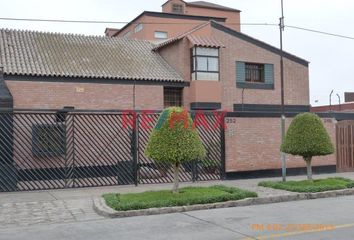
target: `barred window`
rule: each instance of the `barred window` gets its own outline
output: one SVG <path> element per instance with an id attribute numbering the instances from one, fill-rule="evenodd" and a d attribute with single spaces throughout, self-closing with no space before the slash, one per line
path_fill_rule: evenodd
<path id="1" fill-rule="evenodd" d="M 32 127 L 32 151 L 34 156 L 41 157 L 50 156 L 48 157 L 55 156 L 60 156 L 65 154 L 66 150 L 66 129 L 64 124 L 60 123 L 56 123 L 54 124 L 37 124 Z"/>
<path id="2" fill-rule="evenodd" d="M 164 107 L 178 106 L 179 107 L 183 106 L 182 94 L 183 88 L 177 88 L 165 87 L 164 90 Z"/>
<path id="3" fill-rule="evenodd" d="M 258 64 L 250 63 L 246 63 L 245 66 L 245 81 L 248 82 L 258 82 L 262 83 L 265 82 L 264 65 L 265 64 Z"/>

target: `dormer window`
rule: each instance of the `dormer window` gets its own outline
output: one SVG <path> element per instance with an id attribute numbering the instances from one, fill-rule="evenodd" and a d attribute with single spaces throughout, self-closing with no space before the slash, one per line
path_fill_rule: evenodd
<path id="1" fill-rule="evenodd" d="M 183 9 L 183 5 L 181 4 L 172 4 L 172 12 L 175 13 L 183 14 L 184 13 Z"/>

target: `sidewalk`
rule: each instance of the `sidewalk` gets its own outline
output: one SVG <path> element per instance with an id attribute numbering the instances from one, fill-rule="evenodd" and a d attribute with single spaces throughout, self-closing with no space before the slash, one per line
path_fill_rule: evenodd
<path id="1" fill-rule="evenodd" d="M 92 208 L 92 199 L 105 193 L 116 192 L 122 193 L 133 192 L 139 192 L 151 190 L 171 189 L 173 184 L 145 184 L 147 185 L 131 186 L 115 186 L 75 189 L 53 190 L 26 192 L 4 193 L 0 193 L 0 228 L 4 227 L 19 226 L 26 226 L 36 224 L 46 224 L 64 222 L 87 221 L 91 220 L 102 219 L 102 217 L 97 215 Z M 266 180 L 280 180 L 279 176 L 278 178 L 265 178 L 238 180 L 199 182 L 195 183 L 181 183 L 181 187 L 186 186 L 206 186 L 220 184 L 237 187 L 257 192 L 260 197 L 271 196 L 277 196 L 287 194 L 296 194 L 287 191 L 271 189 L 257 186 L 258 182 Z M 328 174 L 314 175 L 314 178 L 321 178 L 338 176 L 350 178 L 354 179 L 354 173 L 335 173 L 333 174 Z M 306 176 L 296 176 L 286 178 L 290 180 L 306 179 Z"/>

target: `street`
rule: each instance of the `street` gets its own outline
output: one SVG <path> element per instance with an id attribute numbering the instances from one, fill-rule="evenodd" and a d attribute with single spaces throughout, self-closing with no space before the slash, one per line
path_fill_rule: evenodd
<path id="1" fill-rule="evenodd" d="M 161 215 L 115 219 L 94 218 L 77 222 L 63 223 L 40 224 L 24 227 L 17 227 L 11 226 L 4 228 L 0 226 L 0 239 L 9 240 L 29 239 L 44 240 L 51 239 L 55 240 L 62 239 L 88 240 L 105 239 L 206 239 L 323 239 L 351 239 L 354 231 L 354 196 L 281 203 L 243 207 L 209 210 Z M 322 229 L 318 226 L 327 227 L 327 231 Z"/>

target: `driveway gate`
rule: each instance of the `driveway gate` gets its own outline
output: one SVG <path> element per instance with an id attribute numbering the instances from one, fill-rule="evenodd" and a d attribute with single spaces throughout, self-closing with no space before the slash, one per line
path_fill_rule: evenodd
<path id="1" fill-rule="evenodd" d="M 0 191 L 14 191 L 71 188 L 99 186 L 172 182 L 173 176 L 171 166 L 157 163 L 144 155 L 144 150 L 152 130 L 160 114 L 154 113 L 147 116 L 143 114 L 108 111 L 53 111 L 23 110 L 19 111 L 7 110 L 0 110 Z M 183 164 L 181 172 L 181 181 L 215 180 L 221 178 L 223 173 L 223 128 L 206 128 L 197 126 L 201 138 L 207 150 L 207 159 Z M 208 114 L 205 120 L 213 127 L 217 118 L 212 114 Z M 148 117 L 149 121 L 144 121 Z"/>

